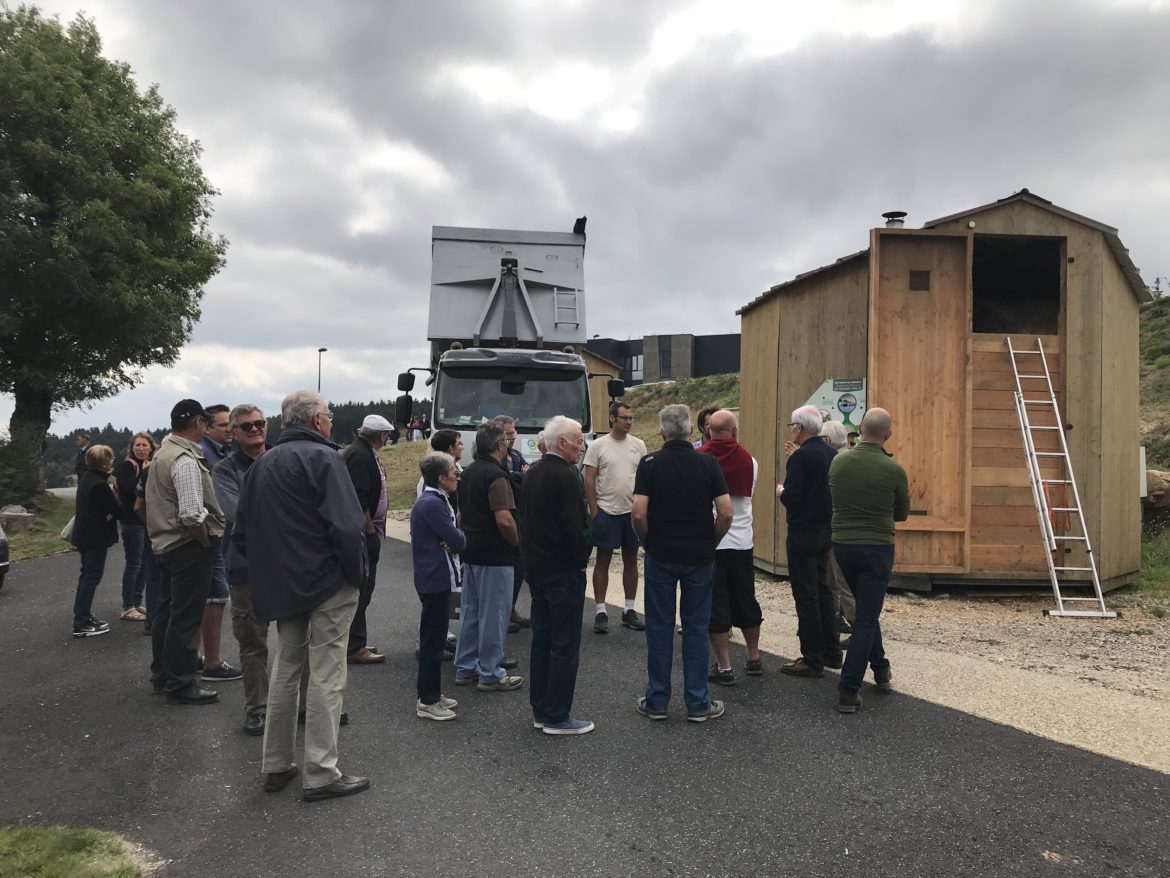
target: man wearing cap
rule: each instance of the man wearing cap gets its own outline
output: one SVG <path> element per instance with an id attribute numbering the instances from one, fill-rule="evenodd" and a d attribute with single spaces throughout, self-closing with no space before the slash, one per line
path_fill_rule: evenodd
<path id="1" fill-rule="evenodd" d="M 166 437 L 152 462 L 145 498 L 146 526 L 160 571 L 158 602 L 152 620 L 152 685 L 157 693 L 166 693 L 167 704 L 203 704 L 218 701 L 218 693 L 196 684 L 196 651 L 191 642 L 200 626 L 211 583 L 213 549 L 225 531 L 225 519 L 215 495 L 211 475 L 199 446 L 206 429 L 206 418 L 202 404 L 188 398 L 178 403 L 171 411 L 171 435 Z"/>
<path id="2" fill-rule="evenodd" d="M 365 417 L 354 441 L 343 451 L 342 456 L 355 489 L 365 520 L 365 535 L 368 559 L 368 573 L 362 584 L 358 607 L 350 628 L 347 653 L 349 664 L 369 664 L 385 662 L 385 656 L 377 649 L 368 645 L 366 612 L 375 586 L 376 567 L 380 556 L 381 541 L 385 535 L 387 506 L 386 477 L 379 458 L 379 450 L 384 447 L 393 428 L 387 419 L 377 414 L 370 414 Z"/>

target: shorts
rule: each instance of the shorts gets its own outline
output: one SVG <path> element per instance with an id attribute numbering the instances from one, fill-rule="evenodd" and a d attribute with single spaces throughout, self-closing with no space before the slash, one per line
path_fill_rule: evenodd
<path id="1" fill-rule="evenodd" d="M 727 633 L 734 627 L 744 630 L 758 627 L 763 621 L 762 611 L 755 596 L 754 577 L 753 549 L 726 549 L 716 551 L 711 613 L 709 628 L 709 633 Z"/>
<path id="2" fill-rule="evenodd" d="M 592 542 L 595 547 L 602 550 L 627 549 L 637 549 L 640 544 L 632 525 L 631 513 L 615 515 L 606 512 L 599 507 L 592 529 Z"/>
<path id="3" fill-rule="evenodd" d="M 222 547 L 222 543 L 217 541 L 213 544 L 211 582 L 206 604 L 228 604 L 230 593 Z"/>

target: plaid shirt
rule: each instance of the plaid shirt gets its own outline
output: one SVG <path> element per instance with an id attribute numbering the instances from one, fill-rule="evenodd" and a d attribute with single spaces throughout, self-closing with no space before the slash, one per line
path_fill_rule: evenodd
<path id="1" fill-rule="evenodd" d="M 178 515 L 180 523 L 187 527 L 195 527 L 201 524 L 207 515 L 203 497 L 201 468 L 194 458 L 187 454 L 178 458 L 172 466 L 171 475 L 176 491 L 178 503 Z"/>

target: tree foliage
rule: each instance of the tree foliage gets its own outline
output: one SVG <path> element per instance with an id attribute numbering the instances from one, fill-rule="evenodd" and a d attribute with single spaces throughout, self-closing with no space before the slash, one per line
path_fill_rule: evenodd
<path id="1" fill-rule="evenodd" d="M 111 396 L 138 383 L 145 366 L 173 364 L 199 317 L 203 286 L 222 267 L 227 243 L 208 229 L 214 190 L 199 166 L 200 145 L 177 130 L 174 110 L 164 103 L 155 85 L 140 91 L 128 65 L 103 58 L 96 25 L 80 15 L 66 26 L 23 5 L 14 11 L 0 6 L 0 391 L 15 396 L 11 441 L 27 455 L 26 490 L 31 493 L 39 481 L 38 466 L 52 410 Z"/>

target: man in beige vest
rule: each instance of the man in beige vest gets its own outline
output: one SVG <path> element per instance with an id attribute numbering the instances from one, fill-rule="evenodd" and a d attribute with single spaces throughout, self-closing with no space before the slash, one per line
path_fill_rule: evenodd
<path id="1" fill-rule="evenodd" d="M 172 434 L 166 438 L 152 461 L 146 486 L 145 507 L 147 529 L 160 571 L 158 602 L 152 621 L 152 683 L 155 693 L 165 693 L 167 704 L 205 704 L 217 701 L 219 694 L 196 684 L 197 656 L 192 641 L 201 624 L 211 582 L 213 548 L 223 536 L 225 523 L 200 446 L 207 422 L 202 405 L 188 398 L 177 403 L 171 413 Z"/>

